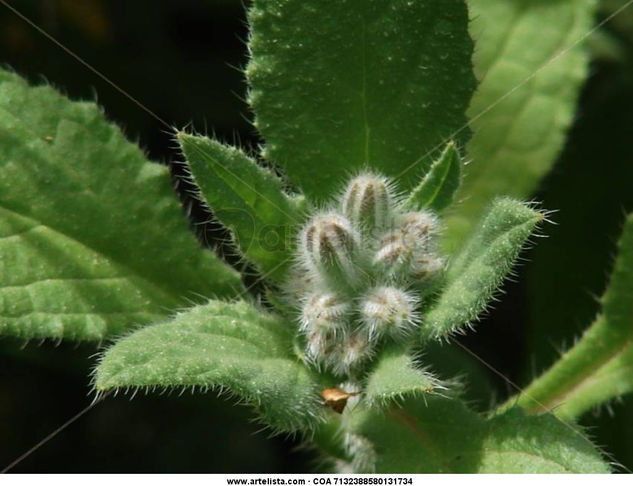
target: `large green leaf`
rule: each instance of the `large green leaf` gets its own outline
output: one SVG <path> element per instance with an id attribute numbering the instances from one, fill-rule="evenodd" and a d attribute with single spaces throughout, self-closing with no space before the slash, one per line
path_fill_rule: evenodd
<path id="1" fill-rule="evenodd" d="M 436 154 L 429 153 L 466 123 L 465 113 L 475 86 L 471 63 L 472 42 L 468 34 L 468 12 L 463 0 L 322 0 L 317 3 L 300 0 L 256 0 L 250 12 L 252 57 L 247 72 L 251 87 L 249 99 L 256 115 L 256 125 L 266 139 L 265 156 L 284 167 L 289 178 L 313 198 L 326 198 L 351 172 L 365 167 L 377 169 L 391 176 L 396 176 L 409 167 L 414 166 L 399 182 L 402 189 L 409 189 L 428 168 Z M 463 129 L 456 141 L 463 146 L 470 132 Z"/>
<path id="2" fill-rule="evenodd" d="M 294 229 L 301 221 L 301 216 L 288 196 L 283 192 L 280 181 L 272 172 L 261 167 L 239 149 L 225 145 L 208 138 L 179 133 L 178 138 L 195 182 L 200 190 L 202 199 L 208 204 L 217 218 L 233 232 L 237 244 L 248 259 L 256 264 L 262 273 L 273 279 L 279 280 L 283 278 L 292 260 L 292 240 L 294 236 Z"/>
<path id="3" fill-rule="evenodd" d="M 609 469 L 589 440 L 579 431 L 551 416 L 527 417 L 517 408 L 487 420 L 470 410 L 460 400 L 431 396 L 424 400 L 409 400 L 401 407 L 393 407 L 386 412 L 357 408 L 348 420 L 348 428 L 354 433 L 349 440 L 352 444 L 360 439 L 362 446 L 356 449 L 372 462 L 364 461 L 365 468 L 383 473 L 608 473 Z"/>
<path id="4" fill-rule="evenodd" d="M 100 339 L 134 325 L 147 323 L 199 296 L 230 296 L 240 288 L 238 276 L 211 253 L 200 248 L 187 226 L 172 190 L 167 168 L 147 162 L 140 150 L 125 139 L 118 128 L 107 122 L 98 107 L 91 103 L 71 102 L 47 86 L 32 87 L 13 73 L 0 70 L 0 333 L 28 338 Z"/>
<path id="5" fill-rule="evenodd" d="M 464 200 L 447 224 L 447 249 L 452 250 L 460 244 L 495 195 L 505 195 L 521 198 L 529 197 L 556 159 L 563 145 L 567 130 L 573 118 L 578 93 L 587 72 L 588 60 L 583 46 L 576 43 L 591 29 L 595 2 L 591 0 L 564 0 L 542 1 L 518 0 L 469 0 L 472 22 L 470 30 L 476 46 L 473 62 L 480 84 L 468 112 L 474 135 L 466 148 L 472 163 L 466 167 L 464 182 L 460 194 Z"/>
<path id="6" fill-rule="evenodd" d="M 519 398 L 518 403 L 527 410 L 533 412 L 552 410 L 558 415 L 565 418 L 575 418 L 590 408 L 610 399 L 633 391 L 633 214 L 627 218 L 624 233 L 619 244 L 619 253 L 608 289 L 602 298 L 602 313 L 574 347 L 562 356 L 554 366 L 525 390 Z"/>
<path id="7" fill-rule="evenodd" d="M 310 428 L 315 425 L 323 409 L 318 388 L 307 368 L 291 352 L 294 326 L 244 302 L 230 304 L 212 301 L 205 305 L 196 307 L 177 315 L 170 321 L 144 328 L 120 340 L 106 351 L 96 371 L 95 384 L 98 391 L 117 389 L 188 387 L 228 391 L 246 402 L 255 406 L 269 425 L 285 431 Z"/>
<path id="8" fill-rule="evenodd" d="M 539 222 L 543 220 L 543 214 L 518 201 L 508 198 L 499 198 L 494 201 L 485 217 L 481 222 L 476 232 L 450 264 L 446 278 L 446 283 L 437 300 L 423 317 L 422 334 L 424 338 L 438 338 L 462 329 L 477 319 L 479 315 L 485 308 L 508 273 L 523 246 Z"/>

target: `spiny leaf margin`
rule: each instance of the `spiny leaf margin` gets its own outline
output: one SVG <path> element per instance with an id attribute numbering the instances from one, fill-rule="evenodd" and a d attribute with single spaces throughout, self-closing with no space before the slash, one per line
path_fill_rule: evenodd
<path id="1" fill-rule="evenodd" d="M 531 413 L 535 413 L 552 410 L 555 414 L 565 419 L 575 419 L 590 409 L 606 401 L 633 391 L 633 328 L 632 324 L 633 307 L 633 213 L 625 219 L 624 231 L 619 243 L 619 249 L 608 288 L 601 299 L 602 311 L 595 321 L 585 332 L 580 340 L 547 371 L 523 391 L 518 399 L 518 404 Z"/>
<path id="2" fill-rule="evenodd" d="M 438 159 L 434 161 L 427 173 L 417 186 L 413 189 L 405 202 L 405 206 L 414 210 L 429 209 L 435 212 L 440 212 L 452 204 L 454 196 L 461 182 L 461 157 L 458 149 L 454 142 L 449 142 Z"/>
<path id="3" fill-rule="evenodd" d="M 120 339 L 103 354 L 94 374 L 94 386 L 99 393 L 118 389 L 189 387 L 226 390 L 257 409 L 263 420 L 275 430 L 290 432 L 312 430 L 322 417 L 322 407 L 315 377 L 292 353 L 292 326 L 285 320 L 270 314 L 244 301 L 230 303 L 212 301 L 180 313 L 171 320 L 144 328 Z"/>
<path id="4" fill-rule="evenodd" d="M 364 392 L 365 400 L 370 406 L 385 407 L 395 402 L 399 402 L 407 398 L 435 393 L 446 388 L 437 378 L 427 371 L 417 367 L 409 351 L 391 346 L 381 352 L 365 380 Z"/>
<path id="5" fill-rule="evenodd" d="M 449 265 L 444 288 L 424 316 L 422 326 L 422 339 L 441 338 L 455 332 L 459 332 L 476 320 L 483 311 L 511 269 L 522 248 L 539 223 L 544 220 L 545 214 L 534 209 L 522 202 L 509 198 L 501 197 L 493 201 L 488 212 L 467 244 Z"/>
<path id="6" fill-rule="evenodd" d="M 199 297 L 228 297 L 236 294 L 242 287 L 238 274 L 197 243 L 175 198 L 167 168 L 148 161 L 138 148 L 126 140 L 119 128 L 108 122 L 97 104 L 85 102 L 72 102 L 49 86 L 32 86 L 13 72 L 0 70 L 0 246 L 0 332 L 23 338 L 44 338 L 86 340 L 101 340 L 130 328 L 154 321 Z"/>
<path id="7" fill-rule="evenodd" d="M 295 204 L 283 191 L 280 179 L 271 171 L 263 167 L 238 148 L 223 144 L 210 138 L 178 132 L 177 139 L 185 156 L 192 180 L 199 189 L 199 197 L 212 210 L 215 217 L 232 232 L 236 244 L 247 259 L 256 265 L 260 273 L 275 281 L 281 281 L 285 276 L 291 261 L 292 237 L 295 227 L 302 222 L 302 217 Z"/>

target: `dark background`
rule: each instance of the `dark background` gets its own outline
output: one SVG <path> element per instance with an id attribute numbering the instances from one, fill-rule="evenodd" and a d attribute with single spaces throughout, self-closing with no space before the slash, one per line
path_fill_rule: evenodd
<path id="1" fill-rule="evenodd" d="M 574 127 L 557 164 L 535 196 L 545 208 L 560 210 L 553 218 L 559 225 L 544 228 L 549 237 L 526 254 L 530 261 L 519 269 L 518 283 L 506 284 L 503 300 L 463 343 L 508 377 L 523 385 L 557 358 L 558 350 L 570 346 L 599 310 L 595 297 L 604 291 L 624 213 L 633 210 L 633 10 L 629 9 L 592 38 L 589 46 L 594 56 L 589 79 L 583 90 Z M 255 146 L 259 141 L 248 121 L 251 115 L 241 97 L 246 89 L 239 68 L 245 64 L 247 32 L 242 2 L 231 0 L 172 0 L 127 2 L 99 0 L 14 0 L 13 5 L 172 125 L 182 127 L 191 122 L 199 130 L 242 145 Z M 296 472 L 313 470 L 320 464 L 317 454 L 298 448 L 300 442 L 284 437 L 271 438 L 254 422 L 251 411 L 210 394 L 189 396 L 137 396 L 132 400 L 122 397 L 107 399 L 16 467 L 15 472 Z M 96 346 L 24 342 L 0 340 L 0 469 L 90 403 L 88 375 L 95 363 Z M 97 99 L 111 119 L 119 124 L 131 139 L 139 141 L 152 159 L 164 163 L 179 158 L 163 126 L 9 11 L 0 4 L 0 60 L 35 82 L 46 80 L 74 98 Z M 581 420 L 597 443 L 633 470 L 633 396 L 591 412 Z M 513 391 L 497 376 L 444 348 L 430 354 L 446 373 L 465 371 L 472 377 L 467 393 L 482 409 L 508 396 Z M 606 16 L 612 3 L 617 7 L 621 2 L 605 1 L 600 16 Z M 204 228 L 207 240 L 218 234 L 217 228 Z M 197 210 L 194 217 L 208 219 Z"/>

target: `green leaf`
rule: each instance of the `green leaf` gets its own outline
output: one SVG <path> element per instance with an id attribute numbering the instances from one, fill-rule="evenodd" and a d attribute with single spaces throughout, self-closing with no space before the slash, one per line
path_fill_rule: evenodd
<path id="1" fill-rule="evenodd" d="M 492 0 L 469 0 L 472 22 L 470 30 L 476 45 L 473 61 L 480 82 L 468 112 L 474 134 L 467 147 L 467 155 L 472 161 L 467 167 L 458 199 L 465 199 L 447 223 L 446 249 L 451 251 L 460 246 L 490 201 L 499 194 L 525 199 L 535 191 L 541 178 L 549 171 L 563 146 L 567 130 L 573 119 L 578 94 L 588 70 L 588 57 L 582 44 L 575 44 L 592 28 L 595 2 L 591 0 L 524 1 Z"/>
<path id="2" fill-rule="evenodd" d="M 275 280 L 282 280 L 292 260 L 292 244 L 293 230 L 301 221 L 301 217 L 291 199 L 284 194 L 280 180 L 271 172 L 261 167 L 239 149 L 222 144 L 209 138 L 190 135 L 180 132 L 178 139 L 194 179 L 201 192 L 201 196 L 222 224 L 232 231 L 239 247 L 247 258 L 259 268 L 260 272 Z"/>
<path id="3" fill-rule="evenodd" d="M 98 391 L 125 388 L 147 388 L 196 387 L 203 390 L 215 389 L 229 392 L 257 408 L 265 422 L 277 429 L 288 431 L 311 428 L 317 423 L 322 412 L 318 388 L 307 368 L 291 354 L 294 327 L 286 321 L 273 316 L 244 302 L 229 304 L 216 301 L 176 314 L 172 320 L 144 328 L 120 340 L 106 351 L 96 371 L 95 384 Z"/>
<path id="4" fill-rule="evenodd" d="M 539 412 L 550 409 L 562 418 L 575 418 L 591 408 L 605 401 L 633 391 L 633 214 L 626 221 L 624 233 L 619 244 L 619 254 L 607 289 L 601 300 L 602 312 L 576 345 L 561 357 L 553 367 L 529 386 L 518 399 L 518 404 L 530 412 Z"/>
<path id="5" fill-rule="evenodd" d="M 544 218 L 543 214 L 518 201 L 508 198 L 498 198 L 493 203 L 477 230 L 462 250 L 451 263 L 447 273 L 445 286 L 436 301 L 424 317 L 422 332 L 424 339 L 440 338 L 450 333 L 460 330 L 477 319 L 509 272 L 522 247 L 537 225 Z"/>
<path id="6" fill-rule="evenodd" d="M 373 470 L 381 473 L 608 473 L 609 469 L 589 440 L 579 431 L 549 415 L 537 417 L 529 417 L 515 409 L 487 420 L 467 408 L 460 400 L 431 396 L 424 401 L 420 399 L 407 401 L 402 407 L 392 407 L 387 411 L 361 410 L 357 407 L 354 416 L 350 417 L 348 428 L 354 432 L 350 442 L 365 439 L 364 448 L 358 448 L 365 457 L 374 457 Z M 368 445 L 373 445 L 373 451 L 368 450 Z"/>
<path id="7" fill-rule="evenodd" d="M 417 187 L 413 190 L 408 198 L 405 202 L 406 206 L 416 210 L 428 208 L 434 211 L 438 212 L 451 205 L 454 195 L 460 184 L 461 162 L 461 158 L 458 150 L 454 143 L 450 142 L 446 147 L 441 155 L 431 166 L 428 172 Z"/>
<path id="8" fill-rule="evenodd" d="M 388 348 L 381 353 L 367 379 L 365 390 L 366 400 L 373 405 L 384 406 L 394 401 L 413 396 L 432 393 L 438 389 L 444 388 L 433 375 L 416 367 L 408 353 L 396 348 Z"/>
<path id="9" fill-rule="evenodd" d="M 256 0 L 250 12 L 252 57 L 246 71 L 251 87 L 249 100 L 256 114 L 255 123 L 266 141 L 265 157 L 283 166 L 289 178 L 311 198 L 322 199 L 336 190 L 349 173 L 364 168 L 376 169 L 392 177 L 412 167 L 399 183 L 404 190 L 410 189 L 420 174 L 426 173 L 433 159 L 435 149 L 466 123 L 465 113 L 475 86 L 471 63 L 472 42 L 468 34 L 468 12 L 463 0 L 390 0 L 357 2 L 348 0 L 321 0 L 318 5 L 302 0 Z M 461 130 L 456 141 L 462 147 L 469 136 L 469 130 Z"/>
<path id="10" fill-rule="evenodd" d="M 0 70 L 0 334 L 31 338 L 101 339 L 136 325 L 151 322 L 198 296 L 233 296 L 240 287 L 238 275 L 209 252 L 200 248 L 188 227 L 172 190 L 168 169 L 147 162 L 140 150 L 125 139 L 118 128 L 107 122 L 98 107 L 91 103 L 71 102 L 47 86 L 31 87 L 15 74 Z"/>

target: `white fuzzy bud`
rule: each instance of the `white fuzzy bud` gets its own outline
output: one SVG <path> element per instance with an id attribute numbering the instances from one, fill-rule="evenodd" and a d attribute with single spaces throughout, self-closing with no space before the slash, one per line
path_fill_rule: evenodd
<path id="1" fill-rule="evenodd" d="M 431 279 L 443 271 L 445 262 L 436 255 L 435 239 L 439 229 L 438 218 L 430 211 L 407 211 L 396 199 L 388 178 L 367 172 L 352 179 L 339 199 L 337 209 L 315 213 L 302 229 L 297 243 L 299 262 L 293 269 L 295 273 L 288 280 L 286 292 L 299 315 L 299 331 L 305 346 L 305 357 L 312 365 L 349 380 L 361 380 L 378 346 L 384 341 L 399 340 L 411 334 L 421 321 L 418 311 L 420 301 L 437 287 Z M 417 289 L 417 295 L 406 291 L 411 286 Z"/>
<path id="2" fill-rule="evenodd" d="M 316 331 L 327 332 L 334 334 L 344 328 L 346 321 L 346 315 L 349 311 L 349 304 L 341 300 L 334 293 L 324 292 L 318 292 L 310 295 L 305 301 L 302 308 L 301 317 L 301 330 L 308 333 Z"/>
<path id="3" fill-rule="evenodd" d="M 392 274 L 402 272 L 411 273 L 411 266 L 416 259 L 430 257 L 432 247 L 432 240 L 437 230 L 437 219 L 429 212 L 410 212 L 402 215 L 397 219 L 398 227 L 381 238 L 372 262 Z"/>
<path id="4" fill-rule="evenodd" d="M 381 267 L 392 272 L 396 272 L 407 267 L 413 256 L 414 249 L 407 245 L 405 235 L 400 229 L 390 232 L 381 239 L 378 249 L 374 255 L 373 261 L 374 265 Z"/>
<path id="5" fill-rule="evenodd" d="M 341 279 L 353 281 L 359 272 L 355 266 L 354 259 L 360 245 L 360 236 L 347 218 L 331 212 L 317 215 L 310 220 L 301 233 L 300 246 L 304 260 L 308 268 L 312 269 L 327 277 L 336 281 Z"/>
<path id="6" fill-rule="evenodd" d="M 342 367 L 347 370 L 347 374 L 349 374 L 349 370 L 352 370 L 357 367 L 371 357 L 373 350 L 372 343 L 370 342 L 369 335 L 365 332 L 360 331 L 349 334 L 347 340 L 342 358 Z"/>
<path id="7" fill-rule="evenodd" d="M 421 211 L 419 212 L 409 212 L 404 214 L 399 218 L 398 223 L 402 236 L 403 244 L 409 248 L 416 251 L 426 251 L 428 248 L 433 237 L 437 234 L 438 228 L 438 223 L 437 219 L 432 213 Z"/>
<path id="8" fill-rule="evenodd" d="M 375 229 L 384 229 L 391 223 L 392 200 L 387 179 L 374 174 L 369 173 L 360 175 L 351 180 L 346 189 L 342 199 L 342 211 L 353 223 L 364 229 L 368 232 L 372 232 Z"/>
<path id="9" fill-rule="evenodd" d="M 444 260 L 441 258 L 430 255 L 422 255 L 418 257 L 412 262 L 411 269 L 411 276 L 419 281 L 423 280 L 427 280 L 436 276 L 444 270 Z"/>
<path id="10" fill-rule="evenodd" d="M 319 363 L 323 361 L 328 357 L 335 345 L 335 338 L 333 335 L 322 330 L 316 330 L 307 334 L 306 339 L 306 357 L 310 360 L 316 363 Z"/>
<path id="11" fill-rule="evenodd" d="M 296 266 L 291 269 L 291 273 L 284 287 L 284 293 L 287 301 L 296 306 L 304 301 L 306 296 L 311 294 L 323 285 L 320 281 L 316 272 L 312 272 L 306 271 L 306 269 Z"/>
<path id="12" fill-rule="evenodd" d="M 328 348 L 324 354 L 325 358 L 322 363 L 335 374 L 339 376 L 348 376 L 354 372 L 357 368 L 373 356 L 373 347 L 368 335 L 363 329 L 355 332 L 343 334 L 338 337 L 332 347 Z"/>
<path id="13" fill-rule="evenodd" d="M 360 306 L 360 312 L 362 321 L 371 336 L 381 336 L 387 334 L 397 338 L 406 335 L 411 329 L 417 325 L 418 317 L 416 310 L 417 299 L 405 291 L 394 287 L 383 286 L 373 289 L 363 300 Z"/>

